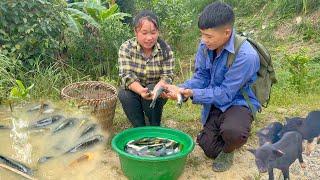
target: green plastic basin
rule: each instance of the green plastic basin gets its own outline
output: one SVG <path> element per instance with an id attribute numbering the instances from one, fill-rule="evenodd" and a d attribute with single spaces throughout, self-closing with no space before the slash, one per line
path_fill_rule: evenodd
<path id="1" fill-rule="evenodd" d="M 187 134 L 181 131 L 173 129 L 160 127 L 149 126 L 143 127 L 127 129 L 120 133 L 115 136 L 112 140 L 112 148 L 118 153 L 121 165 L 122 170 L 126 176 L 130 179 L 141 179 L 164 180 L 168 180 L 177 179 L 182 173 L 184 169 L 187 156 L 194 148 L 194 143 L 192 138 Z M 158 137 L 171 139 L 182 144 L 182 148 L 179 153 L 170 156 L 162 157 L 141 157 L 129 154 L 124 151 L 124 147 L 130 140 L 134 140 L 139 139 L 145 137 Z"/>

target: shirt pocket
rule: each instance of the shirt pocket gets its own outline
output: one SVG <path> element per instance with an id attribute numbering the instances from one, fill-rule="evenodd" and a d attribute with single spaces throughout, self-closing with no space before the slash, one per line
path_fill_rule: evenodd
<path id="1" fill-rule="evenodd" d="M 225 75 L 229 69 L 229 68 L 224 65 L 222 66 L 215 71 L 215 75 L 214 80 L 216 84 L 221 85 L 224 79 L 225 79 Z"/>

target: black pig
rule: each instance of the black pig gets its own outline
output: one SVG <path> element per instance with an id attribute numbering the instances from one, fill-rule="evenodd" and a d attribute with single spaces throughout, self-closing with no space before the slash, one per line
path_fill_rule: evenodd
<path id="1" fill-rule="evenodd" d="M 270 143 L 274 143 L 280 140 L 279 133 L 282 130 L 283 126 L 280 122 L 273 122 L 268 125 L 268 126 L 263 128 L 259 130 L 256 134 L 258 136 L 259 140 L 259 146 L 261 146 L 266 143 L 268 142 Z"/>
<path id="2" fill-rule="evenodd" d="M 292 131 L 297 131 L 301 133 L 303 138 L 304 139 L 308 141 L 308 143 L 306 147 L 306 153 L 308 156 L 311 152 L 313 139 L 318 136 L 318 144 L 320 141 L 320 137 L 319 139 L 320 133 L 320 111 L 311 111 L 306 118 L 302 118 L 296 117 L 291 119 L 287 118 L 286 123 L 283 128 L 279 133 L 280 138 L 285 132 Z"/>
<path id="3" fill-rule="evenodd" d="M 273 144 L 266 143 L 260 147 L 255 150 L 253 149 L 249 149 L 255 156 L 255 161 L 259 172 L 263 173 L 268 171 L 269 176 L 269 180 L 274 180 L 273 167 L 281 170 L 285 179 L 289 179 L 289 168 L 292 163 L 297 159 L 299 159 L 300 165 L 304 168 L 305 166 L 303 162 L 302 153 L 302 137 L 300 133 L 295 131 L 291 131 L 284 134 L 282 138 L 277 142 Z"/>

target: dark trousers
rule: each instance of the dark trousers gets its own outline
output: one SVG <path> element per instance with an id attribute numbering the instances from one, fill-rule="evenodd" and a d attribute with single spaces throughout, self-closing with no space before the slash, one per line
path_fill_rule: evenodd
<path id="1" fill-rule="evenodd" d="M 150 103 L 153 101 L 143 99 L 141 96 L 130 90 L 120 89 L 119 94 L 118 92 L 118 97 L 122 105 L 124 111 L 127 117 L 133 126 L 136 127 L 145 126 L 146 124 L 145 120 L 145 116 L 147 117 L 151 126 L 160 126 L 161 119 L 163 108 L 167 100 L 168 99 L 158 98 L 154 108 L 150 108 Z M 154 86 L 155 85 L 148 85 L 149 90 L 152 91 Z"/>
<path id="2" fill-rule="evenodd" d="M 249 109 L 243 106 L 232 106 L 223 113 L 222 111 L 212 106 L 209 116 L 203 128 L 200 132 L 197 137 L 197 142 L 204 152 L 207 157 L 212 158 L 216 158 L 222 150 L 227 153 L 231 152 L 245 144 L 250 134 L 251 124 L 253 120 L 252 114 Z"/>

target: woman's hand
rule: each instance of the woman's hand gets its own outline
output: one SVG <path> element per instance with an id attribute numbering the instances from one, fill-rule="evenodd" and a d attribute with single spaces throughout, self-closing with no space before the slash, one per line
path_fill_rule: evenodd
<path id="1" fill-rule="evenodd" d="M 148 88 L 142 88 L 140 94 L 141 97 L 146 100 L 151 100 L 152 99 L 152 95 L 150 91 L 149 92 Z"/>
<path id="2" fill-rule="evenodd" d="M 150 100 L 152 99 L 152 95 L 148 88 L 146 88 L 142 86 L 141 85 L 138 81 L 136 81 L 132 83 L 128 86 L 129 90 L 130 90 L 141 96 L 143 99 Z"/>

